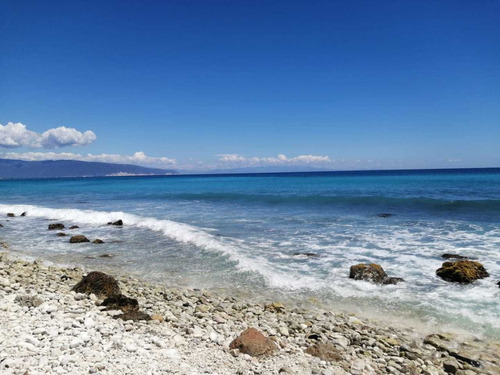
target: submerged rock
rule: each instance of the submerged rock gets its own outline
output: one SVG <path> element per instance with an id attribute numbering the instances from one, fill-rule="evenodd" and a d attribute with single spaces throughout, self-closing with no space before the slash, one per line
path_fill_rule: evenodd
<path id="1" fill-rule="evenodd" d="M 62 232 L 59 232 L 58 231 L 57 236 L 62 237 L 66 236 L 66 233 Z"/>
<path id="2" fill-rule="evenodd" d="M 73 225 L 68 228 L 72 230 L 74 229 L 78 229 L 80 227 L 77 225 Z"/>
<path id="3" fill-rule="evenodd" d="M 4 225 L 0 224 L 0 228 L 4 227 L 2 226 Z"/>
<path id="4" fill-rule="evenodd" d="M 119 286 L 117 280 L 111 276 L 99 271 L 93 271 L 88 274 L 82 278 L 82 280 L 75 285 L 71 290 L 78 293 L 82 293 L 89 294 L 93 293 L 97 296 L 103 296 L 107 297 L 119 295 L 121 294 Z"/>
<path id="5" fill-rule="evenodd" d="M 100 239 L 96 239 L 92 242 L 95 244 L 104 244 L 104 241 Z"/>
<path id="6" fill-rule="evenodd" d="M 20 213 L 22 214 L 19 216 L 24 217 L 27 215 L 27 212 L 22 212 L 24 213 Z"/>
<path id="7" fill-rule="evenodd" d="M 277 349 L 276 346 L 272 340 L 262 334 L 261 332 L 254 328 L 249 328 L 244 331 L 235 339 L 230 343 L 230 349 L 237 349 L 241 352 L 253 356 L 258 356 L 271 354 Z"/>
<path id="8" fill-rule="evenodd" d="M 382 218 L 386 218 L 394 216 L 394 214 L 388 213 L 379 213 L 381 214 L 377 214 L 376 216 Z"/>
<path id="9" fill-rule="evenodd" d="M 326 361 L 335 362 L 341 360 L 342 356 L 334 345 L 330 343 L 316 343 L 305 350 L 306 353 L 319 358 Z"/>
<path id="10" fill-rule="evenodd" d="M 297 252 L 292 254 L 294 255 L 292 256 L 304 256 L 310 258 L 319 258 L 319 255 L 317 253 L 307 252 Z"/>
<path id="11" fill-rule="evenodd" d="M 70 238 L 70 243 L 78 243 L 91 242 L 83 235 L 75 235 Z"/>
<path id="12" fill-rule="evenodd" d="M 48 230 L 60 230 L 65 228 L 64 224 L 60 223 L 56 223 L 52 224 L 49 224 L 48 226 Z"/>
<path id="13" fill-rule="evenodd" d="M 402 278 L 398 277 L 387 277 L 382 283 L 382 284 L 387 285 L 393 285 L 397 284 L 401 282 L 405 282 L 406 281 Z"/>
<path id="14" fill-rule="evenodd" d="M 10 217 L 15 217 L 15 214 L 13 213 L 7 213 L 7 216 Z"/>
<path id="15" fill-rule="evenodd" d="M 123 221 L 121 219 L 119 220 L 118 220 L 114 222 L 109 222 L 106 224 L 110 225 L 121 226 L 123 225 Z"/>
<path id="16" fill-rule="evenodd" d="M 102 258 L 112 258 L 116 255 L 107 253 L 105 254 L 103 254 L 98 257 Z"/>
<path id="17" fill-rule="evenodd" d="M 466 256 L 464 256 L 457 254 L 455 254 L 446 253 L 441 255 L 441 257 L 445 259 L 470 259 Z"/>
<path id="18" fill-rule="evenodd" d="M 488 277 L 489 275 L 482 264 L 478 262 L 469 260 L 459 260 L 452 262 L 444 262 L 441 267 L 436 272 L 437 275 L 445 281 L 463 283 L 470 283 L 476 280 Z"/>

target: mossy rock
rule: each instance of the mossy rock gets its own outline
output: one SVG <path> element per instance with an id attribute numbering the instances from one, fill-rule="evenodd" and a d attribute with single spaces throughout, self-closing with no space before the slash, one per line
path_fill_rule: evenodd
<path id="1" fill-rule="evenodd" d="M 460 260 L 453 262 L 444 262 L 440 268 L 436 271 L 437 276 L 448 282 L 470 283 L 476 280 L 488 277 L 489 275 L 488 273 L 482 264 L 476 261 L 466 260 Z"/>

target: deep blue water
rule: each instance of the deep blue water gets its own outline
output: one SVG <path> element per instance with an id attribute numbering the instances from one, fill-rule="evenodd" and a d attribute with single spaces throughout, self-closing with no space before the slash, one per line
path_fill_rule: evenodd
<path id="1" fill-rule="evenodd" d="M 500 278 L 500 169 L 469 170 L 336 172 L 275 174 L 89 178 L 0 181 L 0 214 L 28 212 L 25 218 L 3 219 L 2 237 L 10 243 L 13 251 L 58 262 L 82 264 L 90 268 L 104 267 L 127 270 L 164 283 L 239 290 L 251 290 L 299 299 L 312 297 L 325 303 L 356 309 L 416 318 L 427 323 L 459 328 L 500 338 L 500 289 L 495 284 Z M 484 264 L 492 277 L 467 286 L 446 283 L 435 276 L 435 270 L 442 264 L 441 253 L 458 253 L 476 258 Z M 349 266 L 362 262 L 377 262 L 392 276 L 404 277 L 406 283 L 395 286 L 377 286 L 348 279 Z M 67 240 L 47 231 L 47 218 L 80 225 L 79 233 L 106 241 L 104 245 L 70 245 Z M 123 228 L 109 227 L 106 222 L 122 218 L 126 224 Z M 112 252 L 116 257 L 106 260 L 85 258 Z M 314 259 L 294 254 L 305 252 L 318 254 Z M 382 219 L 381 212 L 393 215 Z"/>

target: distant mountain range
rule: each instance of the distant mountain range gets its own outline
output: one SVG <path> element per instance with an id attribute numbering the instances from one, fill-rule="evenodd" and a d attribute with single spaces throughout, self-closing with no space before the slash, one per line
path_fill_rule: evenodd
<path id="1" fill-rule="evenodd" d="M 0 179 L 31 178 L 51 178 L 76 177 L 124 176 L 137 175 L 157 175 L 178 174 L 177 170 L 171 170 L 150 168 L 126 164 L 120 164 L 66 160 L 28 161 L 5 159 L 0 159 Z"/>

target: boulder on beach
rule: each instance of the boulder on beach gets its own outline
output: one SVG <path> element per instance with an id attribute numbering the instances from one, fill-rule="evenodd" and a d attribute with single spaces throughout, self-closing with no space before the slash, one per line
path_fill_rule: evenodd
<path id="1" fill-rule="evenodd" d="M 108 297 L 122 294 L 121 293 L 117 280 L 111 276 L 99 271 L 93 271 L 88 274 L 81 279 L 71 290 L 80 293 L 90 294 L 93 293 L 99 297 Z"/>
<path id="2" fill-rule="evenodd" d="M 106 224 L 110 225 L 121 226 L 123 225 L 123 221 L 121 219 L 119 220 L 118 220 L 114 222 L 109 222 Z"/>
<path id="3" fill-rule="evenodd" d="M 237 349 L 241 352 L 253 356 L 258 356 L 272 354 L 277 348 L 273 341 L 254 328 L 249 328 L 244 331 L 235 339 L 230 343 L 230 349 Z"/>
<path id="4" fill-rule="evenodd" d="M 125 313 L 131 311 L 138 311 L 139 305 L 137 299 L 131 298 L 121 294 L 117 295 L 113 295 L 108 297 L 102 302 L 101 306 L 106 306 L 106 310 L 120 310 Z"/>
<path id="5" fill-rule="evenodd" d="M 54 224 L 49 224 L 48 226 L 48 230 L 61 230 L 65 228 L 64 224 L 60 223 L 52 223 Z"/>
<path id="6" fill-rule="evenodd" d="M 469 257 L 460 255 L 458 254 L 445 253 L 440 256 L 445 259 L 469 259 Z"/>
<path id="7" fill-rule="evenodd" d="M 437 275 L 445 281 L 463 283 L 470 283 L 476 280 L 488 277 L 489 275 L 482 264 L 476 261 L 466 260 L 459 260 L 452 262 L 444 262 L 441 267 L 436 272 Z"/>
<path id="8" fill-rule="evenodd" d="M 370 264 L 366 264 L 362 263 L 350 267 L 350 271 L 349 278 L 356 280 L 360 280 L 369 281 L 377 284 L 392 285 L 396 284 L 400 282 L 404 282 L 404 279 L 397 277 L 389 277 L 380 265 L 372 263 Z"/>
<path id="9" fill-rule="evenodd" d="M 10 217 L 15 217 L 15 214 L 13 213 L 7 213 L 7 216 Z"/>
<path id="10" fill-rule="evenodd" d="M 68 228 L 72 230 L 74 229 L 78 229 L 80 227 L 77 225 L 73 225 Z"/>
<path id="11" fill-rule="evenodd" d="M 70 243 L 78 243 L 91 242 L 83 235 L 75 235 L 70 238 Z"/>
<path id="12" fill-rule="evenodd" d="M 306 353 L 319 358 L 322 360 L 327 361 L 334 362 L 338 361 L 342 359 L 341 355 L 335 346 L 331 343 L 316 343 L 305 350 Z"/>
<path id="13" fill-rule="evenodd" d="M 66 235 L 67 234 L 63 232 L 59 232 L 58 231 L 57 236 L 61 237 L 65 237 Z"/>
<path id="14" fill-rule="evenodd" d="M 95 244 L 104 244 L 104 241 L 100 239 L 96 239 L 92 242 Z"/>

